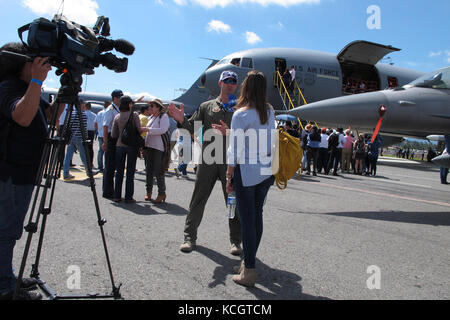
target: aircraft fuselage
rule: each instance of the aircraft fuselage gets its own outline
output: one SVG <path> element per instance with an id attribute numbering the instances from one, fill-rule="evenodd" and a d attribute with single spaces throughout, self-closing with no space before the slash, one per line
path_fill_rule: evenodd
<path id="1" fill-rule="evenodd" d="M 371 86 L 372 91 L 378 91 L 393 86 L 402 86 L 421 76 L 422 72 L 400 68 L 391 65 L 381 64 L 372 65 L 358 62 L 341 60 L 335 55 L 321 52 L 302 49 L 282 48 L 269 48 L 265 49 L 256 49 L 238 52 L 230 54 L 206 71 L 203 79 L 205 87 L 210 91 L 212 96 L 217 96 L 220 91 L 218 80 L 222 71 L 231 70 L 238 74 L 240 84 L 250 70 L 255 69 L 263 72 L 268 80 L 268 100 L 277 109 L 284 108 L 278 89 L 275 85 L 274 77 L 277 70 L 283 73 L 284 69 L 294 66 L 296 73 L 296 79 L 308 103 L 343 96 L 351 93 L 352 88 L 347 86 L 348 79 L 360 80 Z M 231 64 L 238 61 L 239 65 Z"/>

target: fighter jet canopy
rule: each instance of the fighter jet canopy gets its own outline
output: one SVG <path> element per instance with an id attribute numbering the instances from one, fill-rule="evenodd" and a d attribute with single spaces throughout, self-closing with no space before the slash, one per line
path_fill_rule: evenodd
<path id="1" fill-rule="evenodd" d="M 450 89 L 450 66 L 424 75 L 406 86 L 404 87 L 420 87 L 438 89 Z"/>

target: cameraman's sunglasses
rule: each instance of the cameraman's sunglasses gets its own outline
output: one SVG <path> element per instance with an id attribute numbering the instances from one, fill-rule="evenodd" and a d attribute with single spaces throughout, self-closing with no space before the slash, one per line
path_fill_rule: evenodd
<path id="1" fill-rule="evenodd" d="M 233 85 L 237 84 L 237 80 L 232 78 L 229 78 L 222 81 L 224 84 L 233 84 Z"/>

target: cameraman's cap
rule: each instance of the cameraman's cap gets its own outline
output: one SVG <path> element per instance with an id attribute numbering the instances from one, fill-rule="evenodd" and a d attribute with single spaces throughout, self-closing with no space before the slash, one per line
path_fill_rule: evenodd
<path id="1" fill-rule="evenodd" d="M 220 77 L 220 81 L 223 81 L 227 79 L 232 78 L 236 80 L 237 81 L 238 81 L 238 77 L 236 73 L 231 71 L 226 71 L 222 72 L 222 73 Z"/>
<path id="2" fill-rule="evenodd" d="M 127 106 L 131 103 L 135 104 L 134 103 L 134 102 L 131 98 L 130 96 L 125 96 L 125 95 L 120 98 L 120 105 L 123 106 L 121 105 Z"/>
<path id="3" fill-rule="evenodd" d="M 119 98 L 123 96 L 124 95 L 122 91 L 118 89 L 114 90 L 111 94 L 112 98 Z"/>

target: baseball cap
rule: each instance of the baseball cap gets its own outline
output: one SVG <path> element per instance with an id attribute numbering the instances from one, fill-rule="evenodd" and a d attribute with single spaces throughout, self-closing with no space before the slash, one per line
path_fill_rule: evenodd
<path id="1" fill-rule="evenodd" d="M 220 77 L 220 81 L 223 81 L 229 78 L 233 78 L 237 81 L 238 81 L 238 77 L 236 73 L 231 71 L 226 71 L 222 72 L 222 73 Z"/>
<path id="2" fill-rule="evenodd" d="M 114 90 L 111 94 L 112 98 L 117 97 L 115 98 L 119 98 L 123 96 L 124 95 L 122 91 L 118 89 Z"/>

